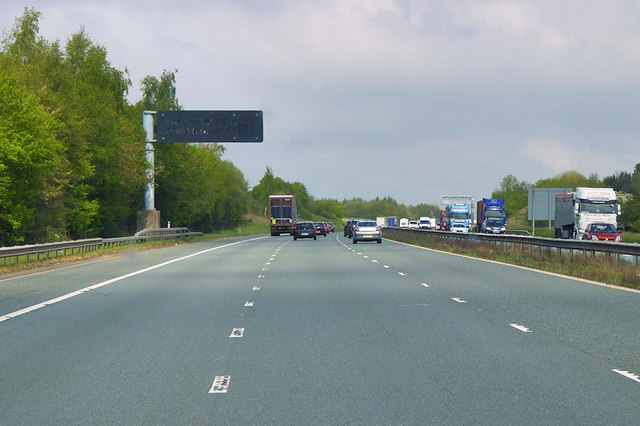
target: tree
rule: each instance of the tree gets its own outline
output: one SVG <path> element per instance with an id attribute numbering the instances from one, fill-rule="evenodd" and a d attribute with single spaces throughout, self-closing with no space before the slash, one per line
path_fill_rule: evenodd
<path id="1" fill-rule="evenodd" d="M 515 176 L 510 174 L 504 177 L 501 182 L 499 190 L 494 191 L 492 194 L 492 198 L 497 199 L 505 199 L 505 208 L 508 214 L 512 217 L 518 211 L 526 207 L 528 203 L 528 190 L 531 185 L 523 181 L 519 181 Z"/>
<path id="2" fill-rule="evenodd" d="M 146 76 L 141 82 L 142 90 L 143 94 L 142 98 L 138 103 L 139 110 L 178 110 L 182 109 L 178 102 L 176 84 L 176 79 L 175 75 L 179 70 L 170 71 L 164 70 L 159 79 L 154 76 Z"/>
<path id="3" fill-rule="evenodd" d="M 603 187 L 604 185 L 598 178 L 597 174 L 593 174 L 587 177 L 575 171 L 566 171 L 551 178 L 538 180 L 534 186 L 542 188 L 571 188 L 575 189 L 577 187 Z"/>
<path id="4" fill-rule="evenodd" d="M 603 178 L 603 182 L 606 187 L 610 187 L 618 192 L 632 193 L 632 174 L 627 172 L 622 172 L 616 172 L 616 174 Z M 635 166 L 638 167 L 638 165 Z"/>
<path id="5" fill-rule="evenodd" d="M 63 214 L 60 201 L 65 178 L 64 146 L 54 136 L 55 120 L 42 109 L 35 98 L 19 87 L 16 81 L 0 73 L 0 237 L 2 244 L 16 244 L 35 239 L 39 237 L 47 238 L 63 231 L 55 226 L 61 226 L 59 221 Z"/>

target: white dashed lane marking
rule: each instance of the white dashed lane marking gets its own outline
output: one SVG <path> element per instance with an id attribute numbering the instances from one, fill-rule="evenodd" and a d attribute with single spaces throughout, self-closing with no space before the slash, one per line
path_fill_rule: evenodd
<path id="1" fill-rule="evenodd" d="M 234 328 L 231 333 L 229 337 L 232 338 L 236 338 L 243 337 L 244 331 L 246 329 L 242 328 Z"/>
<path id="2" fill-rule="evenodd" d="M 227 376 L 215 376 L 213 384 L 211 388 L 208 393 L 210 394 L 227 393 L 230 381 L 230 376 L 226 375 Z"/>
<path id="3" fill-rule="evenodd" d="M 533 332 L 532 330 L 522 325 L 515 323 L 509 324 L 509 325 L 523 332 L 529 333 Z"/>

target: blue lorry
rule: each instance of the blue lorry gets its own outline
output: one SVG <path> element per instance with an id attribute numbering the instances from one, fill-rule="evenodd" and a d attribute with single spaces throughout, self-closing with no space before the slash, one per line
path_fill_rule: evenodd
<path id="1" fill-rule="evenodd" d="M 489 233 L 505 233 L 507 215 L 504 203 L 504 199 L 490 199 L 484 198 L 477 203 L 477 228 L 478 232 Z"/>
<path id="2" fill-rule="evenodd" d="M 469 205 L 465 204 L 448 204 L 445 209 L 446 215 L 448 221 L 447 226 L 448 231 L 468 234 L 471 222 L 471 210 Z"/>

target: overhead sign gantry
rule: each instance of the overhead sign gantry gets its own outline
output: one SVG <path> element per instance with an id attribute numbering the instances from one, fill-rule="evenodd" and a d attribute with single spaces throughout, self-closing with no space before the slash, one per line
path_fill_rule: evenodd
<path id="1" fill-rule="evenodd" d="M 148 228 L 160 228 L 160 212 L 155 210 L 154 191 L 154 143 L 161 143 L 258 143 L 263 141 L 263 113 L 259 110 L 225 110 L 221 111 L 183 110 L 168 110 L 166 111 L 143 111 L 143 125 L 146 135 L 146 157 L 150 167 L 147 172 L 149 180 L 145 194 L 145 210 L 138 212 L 137 230 Z"/>

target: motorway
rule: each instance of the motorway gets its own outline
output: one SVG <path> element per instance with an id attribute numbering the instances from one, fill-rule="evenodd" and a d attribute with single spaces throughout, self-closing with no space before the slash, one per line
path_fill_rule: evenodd
<path id="1" fill-rule="evenodd" d="M 325 238 L 293 241 L 290 237 L 250 237 L 195 243 L 149 251 L 132 251 L 118 257 L 0 280 L 0 424 L 577 424 L 638 424 L 640 417 L 640 293 L 414 247 L 393 242 L 353 244 L 341 235 L 331 234 Z"/>

